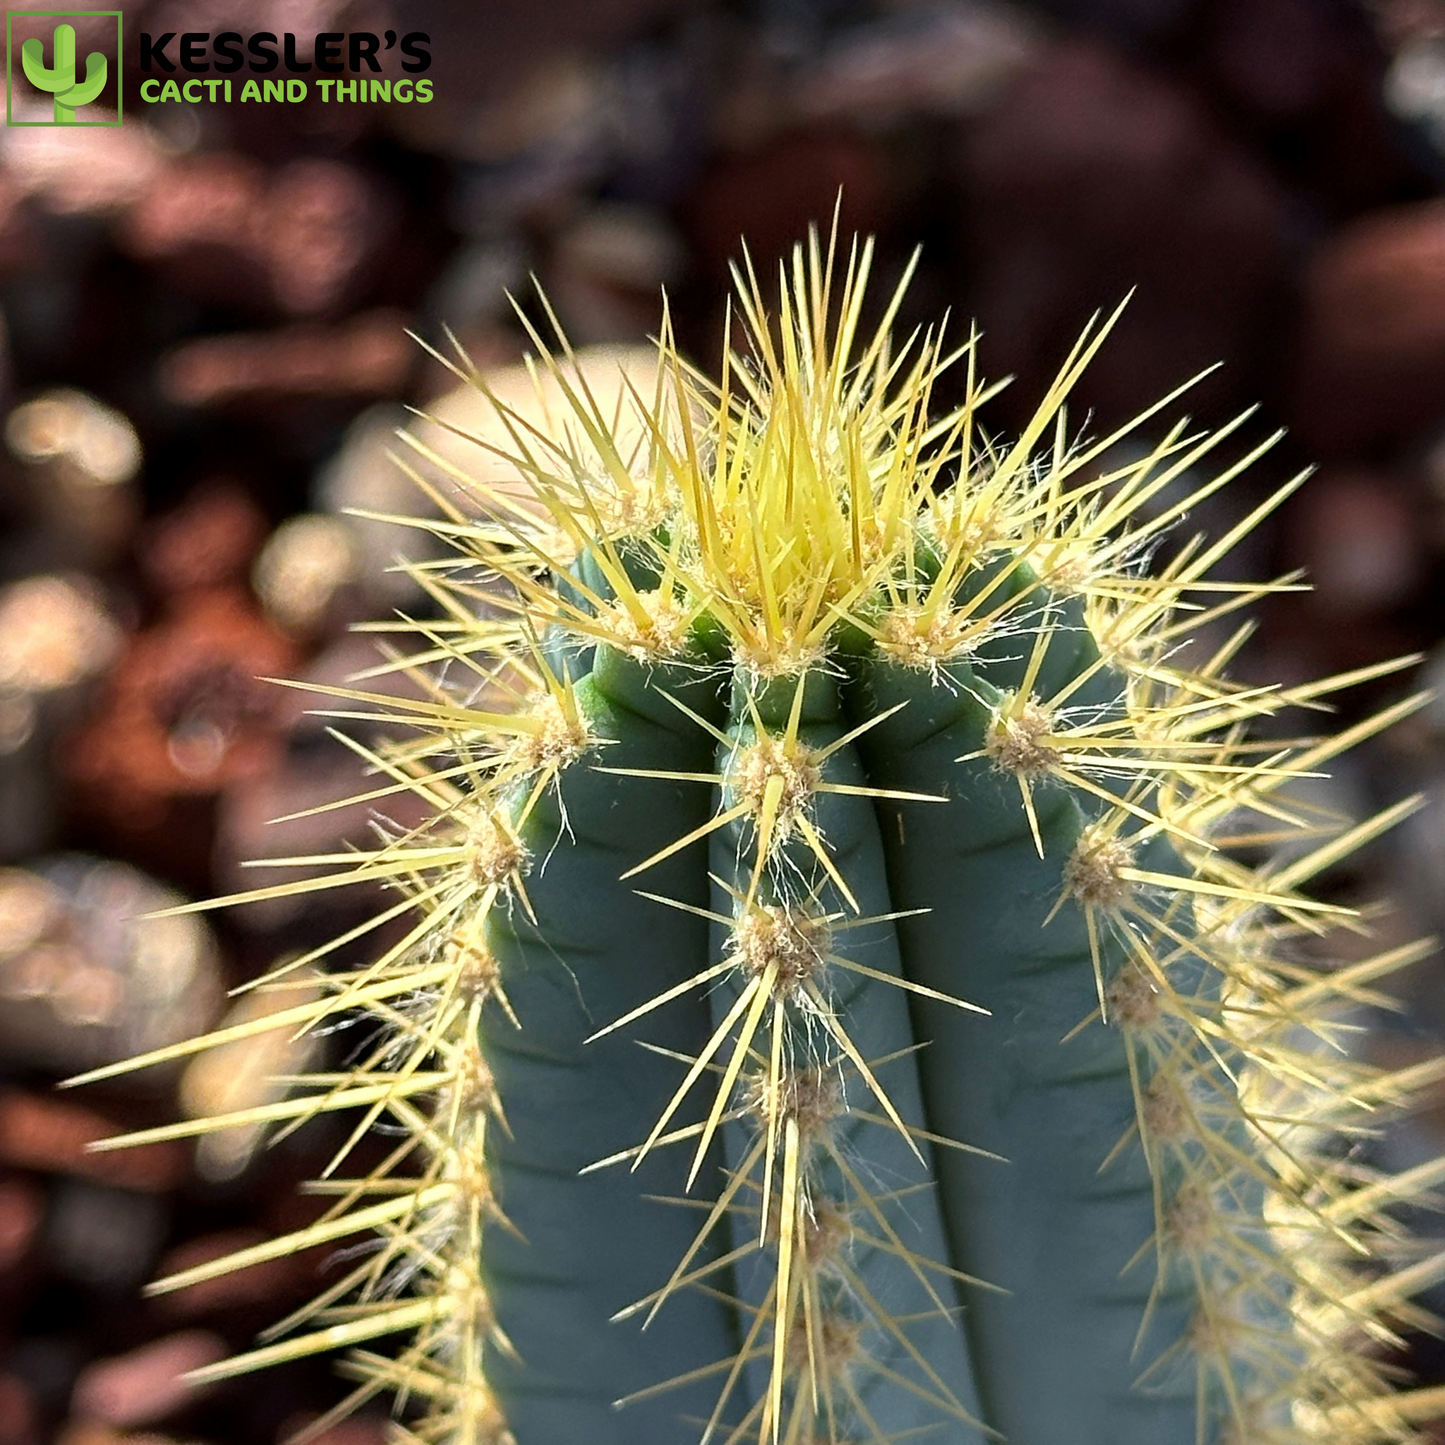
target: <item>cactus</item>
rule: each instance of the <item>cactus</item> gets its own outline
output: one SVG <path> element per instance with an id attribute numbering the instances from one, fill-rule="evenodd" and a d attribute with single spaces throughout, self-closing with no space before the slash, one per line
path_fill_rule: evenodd
<path id="1" fill-rule="evenodd" d="M 356 1403 L 391 1392 L 401 1440 L 492 1445 L 866 1445 L 934 1439 L 968 1445 L 1371 1445 L 1418 1440 L 1440 1392 L 1399 1388 L 1388 1351 L 1425 1318 L 1411 1296 L 1445 1269 L 1404 1235 L 1398 1206 L 1426 1199 L 1445 1162 L 1387 1177 L 1342 1146 L 1410 1103 L 1442 1066 L 1380 1071 L 1350 1054 L 1351 1013 L 1428 942 L 1328 970 L 1306 962 L 1319 935 L 1360 921 L 1304 891 L 1313 877 L 1402 818 L 1409 802 L 1349 828 L 1310 816 L 1291 785 L 1418 705 L 1408 699 L 1334 737 L 1260 741 L 1256 725 L 1402 666 L 1394 663 L 1306 685 L 1240 686 L 1225 676 L 1245 630 L 1206 650 L 1189 637 L 1280 586 L 1211 581 L 1214 564 L 1301 480 L 1297 478 L 1217 541 L 1187 540 L 1151 571 L 1154 543 L 1265 448 L 1196 480 L 1240 423 L 1203 435 L 1178 422 L 1134 461 L 1108 468 L 1116 446 L 1179 395 L 1101 441 L 1070 440 L 1065 401 L 1113 321 L 1094 321 L 1018 439 L 1006 446 L 981 432 L 976 336 L 952 350 L 936 332 L 891 339 L 907 275 L 872 331 L 861 325 L 872 250 L 813 239 L 783 268 L 775 313 L 750 267 L 738 277 L 741 331 L 714 380 L 683 362 L 665 322 L 650 383 L 622 377 L 609 400 L 566 342 L 532 331 L 541 422 L 493 397 L 495 428 L 477 444 L 511 459 L 519 486 L 485 488 L 411 436 L 442 488 L 409 462 L 453 558 L 414 569 L 433 615 L 389 623 L 415 698 L 328 688 L 336 717 L 381 720 L 405 735 L 389 749 L 350 743 L 378 774 L 371 800 L 413 794 L 430 820 L 407 831 L 381 821 L 374 849 L 303 861 L 333 869 L 247 898 L 370 881 L 393 893 L 374 921 L 276 971 L 276 988 L 384 926 L 400 934 L 369 963 L 332 971 L 327 995 L 87 1078 L 279 1028 L 312 1029 L 361 1013 L 375 1030 L 345 1063 L 259 1110 L 136 1133 L 116 1145 L 345 1109 L 356 1122 L 318 1187 L 336 1198 L 319 1223 L 158 1283 L 170 1290 L 251 1262 L 370 1233 L 378 1242 L 258 1350 L 200 1373 L 210 1378 L 343 1347 Z M 383 1119 L 400 1139 L 379 1169 L 348 1177 L 351 1148 Z M 1241 855 L 1283 840 L 1294 846 L 1251 868 Z M 491 396 L 459 350 L 456 374 Z"/>
<path id="2" fill-rule="evenodd" d="M 43 58 L 43 42 L 37 38 L 26 39 L 22 47 L 22 64 L 27 79 L 39 90 L 54 93 L 54 124 L 74 124 L 76 110 L 95 100 L 105 87 L 108 73 L 108 58 L 98 51 L 87 54 L 85 80 L 77 81 L 75 67 L 76 53 L 74 28 L 66 22 L 55 26 L 53 41 L 55 57 L 53 66 L 46 67 Z"/>

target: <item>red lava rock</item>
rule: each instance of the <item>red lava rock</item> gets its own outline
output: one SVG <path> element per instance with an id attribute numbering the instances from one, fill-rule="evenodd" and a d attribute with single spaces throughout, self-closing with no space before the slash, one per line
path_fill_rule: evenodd
<path id="1" fill-rule="evenodd" d="M 372 251 L 383 220 L 377 198 L 359 171 L 335 161 L 315 159 L 293 162 L 278 175 L 267 198 L 265 216 L 256 241 L 257 252 L 265 259 L 275 297 L 286 312 L 301 315 L 323 311 L 340 299 L 355 274 Z"/>
<path id="2" fill-rule="evenodd" d="M 178 1142 L 157 1143 L 114 1152 L 88 1153 L 89 1144 L 124 1132 L 111 1120 L 84 1107 L 11 1089 L 0 1095 L 0 1161 L 18 1167 L 79 1176 L 123 1187 L 150 1192 L 173 1189 L 187 1177 L 189 1169 L 185 1146 Z"/>
<path id="3" fill-rule="evenodd" d="M 227 586 L 244 581 L 267 535 L 268 519 L 240 487 L 223 483 L 201 489 L 176 509 L 154 522 L 140 544 L 141 559 L 149 577 L 164 593 L 175 593 L 199 587 Z"/>
<path id="4" fill-rule="evenodd" d="M 157 1297 L 157 1306 L 171 1317 L 185 1319 L 202 1317 L 226 1310 L 275 1305 L 297 1293 L 298 1281 L 310 1277 L 309 1262 L 298 1256 L 288 1256 L 222 1275 Z M 264 1242 L 269 1237 L 257 1229 L 237 1229 L 194 1239 L 177 1246 L 163 1257 L 156 1269 L 156 1278 L 171 1276 Z"/>
<path id="5" fill-rule="evenodd" d="M 100 826 L 111 849 L 118 848 L 194 891 L 213 892 L 208 872 L 216 795 L 234 783 L 255 781 L 273 771 L 282 743 L 285 690 L 262 679 L 294 674 L 300 653 L 294 643 L 264 618 L 247 588 L 196 588 L 174 596 L 169 612 L 155 625 L 133 637 L 121 661 L 106 680 L 86 721 L 66 739 L 59 755 L 73 812 L 91 826 Z"/>
<path id="6" fill-rule="evenodd" d="M 1335 472 L 1315 477 L 1303 488 L 1292 508 L 1290 521 L 1299 554 L 1313 588 L 1312 602 L 1320 611 L 1352 616 L 1382 612 L 1406 599 L 1420 579 L 1422 522 L 1404 491 L 1387 476 L 1364 472 Z"/>
<path id="7" fill-rule="evenodd" d="M 1316 448 L 1354 448 L 1397 437 L 1445 415 L 1445 200 L 1437 199 L 1370 213 L 1344 226 L 1319 249 L 1305 277 L 1300 343 L 1300 370 L 1294 401 L 1295 422 L 1307 443 Z"/>
<path id="8" fill-rule="evenodd" d="M 1264 327 L 1284 256 L 1286 213 L 1279 187 L 1251 154 L 1225 135 L 1195 98 L 1171 79 L 1144 69 L 1101 46 L 1080 41 L 1048 50 L 968 132 L 960 155 L 966 202 L 964 246 L 973 261 L 968 309 L 986 330 L 983 353 L 989 375 L 1013 372 L 1021 378 L 1001 399 L 1002 411 L 1040 392 L 1092 313 L 1137 289 L 1121 321 L 1090 367 L 1078 400 L 1100 407 L 1105 420 L 1121 421 L 1157 397 L 1161 384 L 1181 381 L 1224 356 L 1231 359 L 1229 381 L 1250 388 L 1246 364 Z"/>
<path id="9" fill-rule="evenodd" d="M 1368 7 L 1373 21 L 1385 42 L 1392 50 L 1414 42 L 1445 38 L 1445 4 L 1440 0 L 1373 0 Z"/>
<path id="10" fill-rule="evenodd" d="M 212 153 L 173 160 L 137 201 L 127 217 L 121 238 L 134 255 L 145 258 L 174 256 L 189 248 L 208 245 L 232 251 L 248 234 L 265 192 L 265 171 L 256 161 L 231 153 Z"/>
<path id="11" fill-rule="evenodd" d="M 33 1182 L 23 1178 L 0 1179 L 0 1277 L 26 1257 L 43 1217 L 43 1201 L 41 1192 Z M 4 1445 L 8 1438 L 5 1428 L 4 1376 L 0 1376 L 0 1445 Z"/>
<path id="12" fill-rule="evenodd" d="M 135 637 L 110 679 L 90 721 L 72 741 L 64 756 L 80 802 L 129 832 L 155 826 L 166 798 L 211 794 L 234 782 L 259 777 L 273 766 L 278 744 L 279 687 L 259 679 L 292 674 L 298 661 L 295 645 L 261 616 L 247 591 L 217 588 L 185 592 L 162 622 Z"/>
<path id="13" fill-rule="evenodd" d="M 176 284 L 201 295 L 244 302 L 254 308 L 258 297 L 292 314 L 308 314 L 327 309 L 340 298 L 361 265 L 373 252 L 387 219 L 373 188 L 358 169 L 335 160 L 299 159 L 270 176 L 255 160 L 221 151 L 170 162 L 132 206 L 122 229 L 122 243 L 135 257 L 163 262 Z"/>
<path id="14" fill-rule="evenodd" d="M 34 1399 L 29 1389 L 21 1380 L 10 1374 L 0 1374 L 0 1445 L 36 1445 L 40 1438 L 39 1420 Z"/>
<path id="15" fill-rule="evenodd" d="M 389 1437 L 388 1422 L 383 1418 L 370 1415 L 360 1415 L 343 1420 L 316 1434 L 306 1436 L 307 1445 L 383 1445 Z M 287 1421 L 277 1436 L 277 1445 L 282 1445 L 305 1429 L 310 1422 L 305 1416 Z"/>
<path id="16" fill-rule="evenodd" d="M 383 396 L 399 392 L 418 353 L 403 331 L 407 320 L 399 313 L 384 309 L 363 313 L 338 326 L 299 325 L 268 333 L 254 333 L 205 338 L 181 345 L 159 364 L 159 387 L 170 400 L 185 406 L 209 406 L 255 396 Z"/>
<path id="17" fill-rule="evenodd" d="M 71 1405 L 74 1415 L 121 1428 L 160 1422 L 194 1400 L 198 1389 L 183 1380 L 186 1373 L 224 1358 L 229 1350 L 223 1339 L 209 1331 L 194 1330 L 177 1333 L 149 1343 L 129 1353 L 94 1362 L 79 1374 L 72 1395 Z"/>
<path id="18" fill-rule="evenodd" d="M 856 29 L 824 50 L 822 56 L 803 73 L 792 100 L 797 111 L 813 121 L 849 117 L 882 124 L 911 113 L 957 115 L 977 113 L 987 107 L 1032 54 L 1037 44 L 1034 22 L 1021 10 L 999 6 L 943 5 L 913 8 Z"/>
<path id="19" fill-rule="evenodd" d="M 130 209 L 121 227 L 120 243 L 137 258 L 161 264 L 172 283 L 180 289 L 205 296 L 255 305 L 255 298 L 266 293 L 265 263 L 253 254 L 252 236 L 266 197 L 266 172 L 256 161 L 231 153 L 211 153 L 172 160 L 160 171 Z"/>
<path id="20" fill-rule="evenodd" d="M 815 223 L 826 233 L 841 192 L 840 232 L 843 236 L 880 231 L 887 216 L 890 196 L 883 154 L 876 145 L 851 130 L 839 127 L 792 131 L 753 151 L 721 159 L 704 175 L 685 215 L 687 235 L 701 270 L 714 278 L 726 278 L 728 263 L 739 255 L 740 239 L 744 236 L 760 276 L 770 276 L 772 265 Z"/>

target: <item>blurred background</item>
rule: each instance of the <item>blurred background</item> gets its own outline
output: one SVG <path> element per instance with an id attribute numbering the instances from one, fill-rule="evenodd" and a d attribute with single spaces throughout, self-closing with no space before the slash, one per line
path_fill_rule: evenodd
<path id="1" fill-rule="evenodd" d="M 1018 377 L 991 409 L 996 430 L 1019 425 L 1090 313 L 1138 289 L 1072 412 L 1096 436 L 1216 360 L 1186 405 L 1211 425 L 1257 403 L 1229 457 L 1287 425 L 1287 439 L 1187 523 L 1218 533 L 1307 463 L 1319 473 L 1239 548 L 1223 575 L 1261 578 L 1306 566 L 1316 590 L 1272 598 L 1238 670 L 1259 680 L 1301 679 L 1415 652 L 1425 660 L 1342 698 L 1346 723 L 1445 674 L 1445 0 L 548 0 L 156 0 L 124 5 L 126 34 L 226 30 L 315 33 L 420 29 L 432 38 L 432 104 L 142 105 L 130 73 L 124 126 L 0 131 L 0 1445 L 279 1441 L 326 1410 L 346 1388 L 318 1361 L 196 1393 L 179 1376 L 238 1347 L 323 1285 L 336 1261 L 303 1254 L 150 1301 L 143 1282 L 301 1224 L 326 1203 L 295 1192 L 337 1143 L 336 1126 L 311 1127 L 270 1146 L 244 1130 L 121 1154 L 87 1154 L 86 1143 L 119 1130 L 256 1103 L 307 1062 L 304 1046 L 271 1040 L 76 1093 L 54 1093 L 55 1080 L 265 1006 L 227 1000 L 226 990 L 368 915 L 358 889 L 138 927 L 135 913 L 256 883 L 240 861 L 332 850 L 368 837 L 364 806 L 266 827 L 270 819 L 366 787 L 360 763 L 266 675 L 339 682 L 377 660 L 350 623 L 423 604 L 389 565 L 424 542 L 347 510 L 415 511 L 419 499 L 385 454 L 408 406 L 445 406 L 452 379 L 404 330 L 441 345 L 446 324 L 480 365 L 506 367 L 524 350 L 508 291 L 535 317 L 534 274 L 576 344 L 635 344 L 656 327 L 665 284 L 684 349 L 705 362 L 717 354 L 730 262 L 742 234 L 765 265 L 842 201 L 843 228 L 877 234 L 883 284 L 924 248 L 902 322 L 979 319 L 985 371 Z M 1348 757 L 1309 799 L 1348 820 L 1420 791 L 1427 807 L 1323 881 L 1326 893 L 1371 911 L 1376 940 L 1331 939 L 1342 958 L 1445 928 L 1445 702 Z M 1363 1047 L 1390 1064 L 1438 1053 L 1445 1028 L 1445 972 L 1432 957 L 1403 979 L 1404 1010 L 1367 1019 Z M 1405 1168 L 1445 1149 L 1445 1097 L 1367 1146 L 1381 1162 Z M 369 1412 L 325 1432 L 325 1445 L 376 1445 L 385 1420 Z M 1445 1350 L 1422 1338 L 1403 1361 L 1425 1382 L 1445 1380 Z"/>

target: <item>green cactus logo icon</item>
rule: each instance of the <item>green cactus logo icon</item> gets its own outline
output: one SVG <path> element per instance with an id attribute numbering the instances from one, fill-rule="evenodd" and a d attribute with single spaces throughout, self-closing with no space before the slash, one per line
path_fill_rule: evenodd
<path id="1" fill-rule="evenodd" d="M 84 77 L 78 73 L 75 25 L 63 21 L 54 25 L 50 44 L 51 64 L 46 64 L 46 43 L 40 36 L 30 36 L 20 46 L 21 67 L 27 82 L 37 90 L 54 96 L 53 120 L 15 120 L 13 110 L 15 90 L 11 64 L 14 54 L 13 36 L 7 32 L 7 78 L 8 82 L 7 115 L 8 124 L 119 124 L 119 104 L 116 120 L 76 120 L 76 111 L 94 102 L 105 90 L 112 73 L 120 75 L 120 18 L 118 12 L 13 12 L 9 19 L 69 16 L 73 18 L 114 18 L 117 27 L 114 61 L 102 50 L 91 50 L 84 57 Z"/>
<path id="2" fill-rule="evenodd" d="M 75 30 L 69 23 L 55 27 L 53 43 L 54 63 L 48 67 L 44 64 L 42 42 L 35 38 L 25 41 L 22 48 L 23 66 L 27 79 L 38 89 L 54 93 L 54 119 L 56 124 L 74 124 L 76 109 L 94 100 L 104 88 L 108 73 L 107 57 L 97 51 L 87 54 L 85 80 L 77 81 L 75 65 Z"/>

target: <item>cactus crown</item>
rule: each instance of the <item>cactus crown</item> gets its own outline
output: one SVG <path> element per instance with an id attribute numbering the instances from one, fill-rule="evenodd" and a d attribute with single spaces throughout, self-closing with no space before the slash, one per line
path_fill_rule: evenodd
<path id="1" fill-rule="evenodd" d="M 1224 675 L 1243 629 L 1203 657 L 1186 639 L 1272 590 L 1209 580 L 1212 567 L 1300 478 L 1215 541 L 1188 540 L 1156 571 L 1144 565 L 1157 540 L 1270 445 L 1192 481 L 1244 418 L 1208 435 L 1176 422 L 1150 450 L 1117 466 L 1115 446 L 1180 394 L 1098 442 L 1070 440 L 1065 400 L 1113 322 L 1091 325 L 1019 438 L 1006 447 L 980 431 L 976 339 L 950 350 L 939 331 L 892 339 L 906 275 L 872 331 L 861 327 L 871 246 L 839 256 L 815 235 L 783 268 L 775 314 L 750 266 L 737 278 L 742 344 L 711 379 L 680 358 L 665 321 L 652 376 L 604 385 L 566 345 L 533 332 L 536 415 L 502 404 L 478 444 L 512 463 L 516 486 L 483 486 L 410 436 L 445 489 L 410 467 L 441 519 L 396 519 L 444 537 L 456 555 L 415 571 L 436 615 L 392 625 L 416 641 L 395 663 L 420 684 L 417 700 L 336 688 L 338 716 L 388 720 L 410 738 L 364 755 L 381 780 L 372 799 L 409 791 L 428 804 L 429 823 L 332 859 L 330 875 L 244 896 L 379 881 L 397 895 L 373 926 L 411 921 L 369 966 L 329 974 L 325 995 L 99 1075 L 275 1028 L 313 1028 L 360 1009 L 381 1033 L 349 1066 L 262 1110 L 269 1121 L 360 1111 L 324 1183 L 335 1208 L 299 1233 L 159 1283 L 161 1289 L 368 1230 L 382 1242 L 267 1344 L 207 1375 L 347 1346 L 356 1402 L 390 1390 L 407 1405 L 404 1438 L 570 1445 L 575 1440 L 821 1442 L 1010 1438 L 1017 1445 L 1407 1441 L 1440 1402 L 1395 1390 L 1382 1353 L 1420 1316 L 1409 1295 L 1445 1270 L 1412 1254 L 1392 1210 L 1429 1190 L 1445 1167 L 1385 1178 L 1334 1147 L 1445 1070 L 1377 1071 L 1347 1053 L 1347 1011 L 1429 946 L 1399 948 L 1330 973 L 1304 965 L 1304 945 L 1354 918 L 1301 892 L 1312 877 L 1404 816 L 1408 803 L 1345 830 L 1307 816 L 1287 785 L 1410 710 L 1406 701 L 1334 738 L 1258 743 L 1250 726 L 1391 670 L 1392 664 L 1306 685 L 1242 688 Z M 622 1413 L 589 1413 L 574 1350 L 613 1350 Z M 341 1172 L 361 1133 L 385 1117 L 405 1136 L 388 1164 L 363 1178 Z M 1296 837 L 1290 861 L 1249 869 L 1237 849 Z M 538 1303 L 536 1270 L 589 1283 L 559 1304 Z M 622 1079 L 636 1119 L 586 1112 Z M 581 1239 L 623 1257 L 621 1286 L 601 1278 Z M 121 1144 L 235 1125 L 230 1115 L 133 1135 Z M 302 978 L 356 931 L 273 975 Z M 485 393 L 488 383 L 460 356 L 452 369 Z"/>

